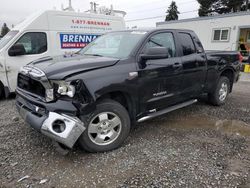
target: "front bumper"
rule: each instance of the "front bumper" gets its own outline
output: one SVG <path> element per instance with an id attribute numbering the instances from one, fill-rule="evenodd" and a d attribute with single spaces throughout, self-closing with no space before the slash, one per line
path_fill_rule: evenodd
<path id="1" fill-rule="evenodd" d="M 29 125 L 43 134 L 60 143 L 70 148 L 72 148 L 80 136 L 86 129 L 83 122 L 78 118 L 74 114 L 74 106 L 71 102 L 67 101 L 58 101 L 55 103 L 47 103 L 39 102 L 30 97 L 22 95 L 23 94 L 17 91 L 16 104 L 17 109 L 20 115 Z"/>

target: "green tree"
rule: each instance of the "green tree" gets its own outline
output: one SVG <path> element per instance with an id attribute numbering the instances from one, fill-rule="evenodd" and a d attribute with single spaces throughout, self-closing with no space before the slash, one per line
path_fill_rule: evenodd
<path id="1" fill-rule="evenodd" d="M 167 14 L 165 20 L 165 21 L 178 20 L 178 15 L 179 13 L 178 8 L 176 4 L 176 2 L 172 1 L 169 7 L 168 8 L 167 12 L 166 12 Z"/>
<path id="2" fill-rule="evenodd" d="M 210 13 L 212 12 L 212 6 L 214 2 L 214 0 L 197 0 L 200 5 L 199 11 L 198 13 L 200 17 L 202 16 L 206 16 Z"/>
<path id="3" fill-rule="evenodd" d="M 221 1 L 217 1 L 214 5 L 214 8 L 217 13 L 221 14 L 233 12 L 237 12 L 241 11 L 246 1 L 247 0 L 236 0 L 238 1 L 232 0 L 219 0 Z"/>
<path id="4" fill-rule="evenodd" d="M 244 4 L 241 8 L 242 11 L 246 11 L 250 9 L 250 3 L 249 5 L 250 1 L 248 0 L 246 0 L 245 6 Z"/>
<path id="5" fill-rule="evenodd" d="M 210 0 L 197 0 L 200 5 L 199 12 L 199 16 L 206 16 L 210 14 L 211 13 L 226 14 L 224 13 L 237 12 L 242 11 L 247 9 L 246 3 L 247 4 L 248 4 L 248 0 Z"/>
<path id="6" fill-rule="evenodd" d="M 7 34 L 10 30 L 7 26 L 7 25 L 8 24 L 4 23 L 1 30 L 1 35 L 3 36 Z"/>
<path id="7" fill-rule="evenodd" d="M 241 11 L 243 6 L 246 1 L 247 0 L 236 0 L 238 1 L 232 0 L 224 0 L 224 5 L 225 5 L 229 8 L 227 9 L 234 11 L 232 12 L 237 12 Z"/>

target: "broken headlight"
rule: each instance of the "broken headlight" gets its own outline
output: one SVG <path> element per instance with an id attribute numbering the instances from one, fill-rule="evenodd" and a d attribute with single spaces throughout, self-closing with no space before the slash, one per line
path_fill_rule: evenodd
<path id="1" fill-rule="evenodd" d="M 73 98 L 75 94 L 75 86 L 70 83 L 72 82 L 60 81 L 53 81 L 54 89 L 54 91 L 58 94 L 63 96 L 67 96 Z"/>

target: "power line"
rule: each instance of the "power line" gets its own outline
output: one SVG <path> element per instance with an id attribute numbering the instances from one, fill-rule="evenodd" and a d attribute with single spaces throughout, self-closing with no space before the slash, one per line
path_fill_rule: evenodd
<path id="1" fill-rule="evenodd" d="M 159 0 L 157 1 L 153 1 L 146 3 L 142 4 L 144 5 L 133 6 L 129 8 L 131 9 L 144 6 L 145 5 L 150 5 L 154 4 L 158 2 L 163 3 L 167 5 L 166 3 L 169 3 L 165 1 L 167 0 Z M 184 1 L 179 3 L 177 2 L 176 1 L 177 5 L 186 4 L 190 2 L 191 1 L 181 0 Z M 172 0 L 168 2 L 170 3 L 168 4 L 170 4 Z M 191 0 L 193 1 L 199 3 L 197 1 Z"/>
<path id="2" fill-rule="evenodd" d="M 139 19 L 128 20 L 125 22 L 131 22 L 136 21 L 147 20 L 152 19 L 161 18 L 165 16 L 156 16 L 154 17 L 141 18 Z"/>
<path id="3" fill-rule="evenodd" d="M 139 5 L 128 7 L 128 9 L 135 9 L 139 7 L 144 7 L 142 6 L 148 5 L 163 3 L 167 5 L 168 1 L 169 1 L 169 5 L 171 2 L 171 0 L 167 0 L 167 1 L 165 0 L 157 0 L 153 1 L 141 4 L 142 5 Z M 176 4 L 179 5 L 186 4 L 192 2 L 198 2 L 195 0 L 188 1 L 184 0 L 180 0 L 182 1 L 181 2 Z M 105 0 L 94 0 L 100 4 L 102 1 L 107 1 Z M 137 12 L 135 11 L 127 11 L 127 13 L 133 12 Z"/>
<path id="4" fill-rule="evenodd" d="M 145 20 L 154 19 L 166 17 L 163 15 L 161 16 L 148 17 L 144 18 L 134 19 L 130 20 L 126 20 L 126 22 L 130 22 L 137 21 Z M 191 13 L 192 12 L 196 12 L 199 10 L 191 10 L 193 11 L 188 11 L 182 12 L 179 14 Z"/>
<path id="5" fill-rule="evenodd" d="M 153 16 L 155 17 L 150 17 L 135 19 L 125 21 L 127 22 L 131 22 L 136 21 L 146 20 L 153 19 L 162 18 L 165 16 Z M 188 11 L 182 12 L 179 14 L 184 14 L 194 12 L 200 11 L 198 10 L 191 10 L 193 11 Z M 219 10 L 219 9 L 223 9 L 222 8 L 218 8 L 216 9 L 208 12 L 215 12 Z M 233 5 L 237 4 L 239 3 L 235 2 L 230 5 Z M 155 10 L 159 9 L 161 8 L 159 8 L 155 8 L 155 9 L 151 9 L 151 11 L 157 9 Z M 146 11 L 148 10 L 143 10 Z"/>
<path id="6" fill-rule="evenodd" d="M 157 3 L 166 2 L 166 0 L 156 0 L 158 1 L 153 1 L 149 2 L 134 6 L 128 7 L 129 9 L 133 9 L 147 5 L 149 5 Z M 99 4 L 103 1 L 103 2 L 107 0 L 95 0 L 95 1 L 99 3 Z M 122 6 L 122 3 L 121 4 Z"/>
<path id="7" fill-rule="evenodd" d="M 159 0 L 157 1 L 155 1 L 142 4 L 144 5 L 133 6 L 129 8 L 133 8 L 131 9 L 136 8 L 137 8 L 142 6 L 154 4 L 158 2 L 162 2 L 163 3 L 164 2 L 165 4 L 166 0 Z"/>
<path id="8" fill-rule="evenodd" d="M 159 8 L 147 9 L 136 11 L 129 11 L 126 13 L 130 14 L 133 13 L 131 14 L 136 13 L 143 12 L 148 11 L 146 12 L 150 11 L 162 9 L 166 9 L 166 7 L 157 7 Z M 177 5 L 181 5 L 189 3 L 198 2 L 195 0 L 191 0 L 193 1 L 189 1 L 184 3 L 180 3 Z"/>

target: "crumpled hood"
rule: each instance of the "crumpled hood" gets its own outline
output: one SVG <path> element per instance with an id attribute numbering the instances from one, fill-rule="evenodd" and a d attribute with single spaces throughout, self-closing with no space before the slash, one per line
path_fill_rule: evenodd
<path id="1" fill-rule="evenodd" d="M 75 54 L 71 57 L 58 56 L 53 58 L 47 57 L 49 58 L 44 58 L 34 61 L 29 64 L 30 66 L 34 66 L 41 70 L 46 74 L 47 78 L 53 80 L 64 79 L 64 78 L 76 73 L 81 72 L 97 69 L 114 65 L 115 64 L 119 61 L 119 59 L 106 57 L 88 56 L 84 56 Z"/>

